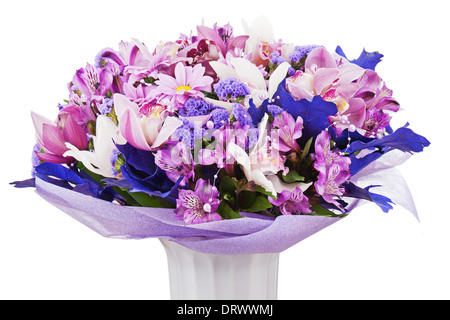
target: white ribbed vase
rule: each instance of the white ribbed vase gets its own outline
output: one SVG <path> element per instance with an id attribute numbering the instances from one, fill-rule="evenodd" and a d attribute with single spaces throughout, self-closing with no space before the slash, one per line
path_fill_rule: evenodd
<path id="1" fill-rule="evenodd" d="M 277 296 L 278 272 L 279 253 L 232 255 L 206 254 L 192 250 L 174 242 L 164 239 L 160 239 L 166 251 L 168 261 L 171 297 L 174 300 L 275 300 Z"/>

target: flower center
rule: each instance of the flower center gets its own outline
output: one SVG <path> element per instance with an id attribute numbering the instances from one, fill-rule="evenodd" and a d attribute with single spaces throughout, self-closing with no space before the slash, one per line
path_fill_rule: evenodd
<path id="1" fill-rule="evenodd" d="M 184 86 L 180 86 L 176 88 L 176 90 L 177 92 L 181 90 L 183 90 L 188 91 L 192 89 L 190 86 L 186 86 L 182 85 Z"/>

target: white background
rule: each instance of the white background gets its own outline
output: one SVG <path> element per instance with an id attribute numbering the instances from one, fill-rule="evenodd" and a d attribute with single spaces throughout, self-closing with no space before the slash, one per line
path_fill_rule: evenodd
<path id="1" fill-rule="evenodd" d="M 263 13 L 270 18 L 277 38 L 298 44 L 322 44 L 332 51 L 339 43 L 350 58 L 356 58 L 364 47 L 369 51 L 378 50 L 386 56 L 376 68 L 405 110 L 398 114 L 394 124 L 400 126 L 409 121 L 413 130 L 426 136 L 432 144 L 425 152 L 414 156 L 400 168 L 414 196 L 421 222 L 400 207 L 386 215 L 373 204 L 364 205 L 348 217 L 280 254 L 279 299 L 450 299 L 450 225 L 448 152 L 449 118 L 449 35 L 448 8 L 445 1 L 296 1 L 111 1 L 3 1 L 0 10 L 0 117 L 1 121 L 0 186 L 0 299 L 169 299 L 169 288 L 166 257 L 159 240 L 115 240 L 103 238 L 44 201 L 30 189 L 15 190 L 8 182 L 29 178 L 30 156 L 34 141 L 34 132 L 30 116 L 31 109 L 50 118 L 56 118 L 58 103 L 67 97 L 67 85 L 76 70 L 93 60 L 98 51 L 105 47 L 117 47 L 118 41 L 138 38 L 152 48 L 161 40 L 175 40 L 181 32 L 188 33 L 204 20 L 206 25 L 232 23 L 237 34 L 243 34 L 241 19 L 251 21 Z"/>

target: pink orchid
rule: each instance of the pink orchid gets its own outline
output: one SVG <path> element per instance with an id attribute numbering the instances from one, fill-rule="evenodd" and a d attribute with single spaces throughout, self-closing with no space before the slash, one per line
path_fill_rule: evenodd
<path id="1" fill-rule="evenodd" d="M 316 95 L 321 95 L 324 100 L 335 102 L 340 113 L 344 112 L 349 108 L 348 99 L 354 95 L 359 88 L 359 85 L 353 81 L 362 77 L 365 71 L 364 69 L 354 64 L 350 63 L 337 64 L 334 56 L 322 47 L 318 47 L 310 52 L 305 62 L 305 72 L 299 71 L 292 77 L 288 78 L 286 82 L 288 88 L 292 95 L 297 99 L 309 99 Z"/>
<path id="2" fill-rule="evenodd" d="M 331 118 L 338 134 L 347 128 L 352 131 L 356 130 L 364 135 L 370 135 L 373 131 L 367 131 L 365 122 L 368 120 L 366 113 L 369 108 L 373 106 L 378 110 L 386 110 L 395 112 L 399 110 L 399 105 L 396 100 L 392 98 L 392 91 L 388 89 L 375 71 L 364 69 L 338 55 L 333 55 L 323 48 L 319 47 L 310 52 L 305 62 L 305 72 L 299 71 L 293 76 L 286 80 L 287 88 L 296 99 L 309 99 L 316 95 L 320 95 L 324 100 L 334 102 L 338 108 L 338 114 Z M 384 131 L 384 127 L 380 126 L 374 129 Z"/>
<path id="3" fill-rule="evenodd" d="M 36 152 L 37 157 L 42 161 L 58 164 L 68 164 L 73 162 L 76 160 L 71 157 L 65 157 L 64 153 L 69 150 L 66 145 L 67 142 L 75 146 L 80 150 L 85 150 L 88 146 L 88 140 L 85 130 L 75 121 L 75 117 L 69 113 L 64 115 L 64 121 L 57 124 L 42 116 L 32 112 L 31 114 L 37 137 L 37 142 L 40 148 L 44 152 Z"/>
<path id="4" fill-rule="evenodd" d="M 188 99 L 192 97 L 204 98 L 204 94 L 200 91 L 211 91 L 211 85 L 214 80 L 210 77 L 205 75 L 205 68 L 198 64 L 193 67 L 189 66 L 185 66 L 180 61 L 176 66 L 174 72 L 174 77 L 169 75 L 160 73 L 158 76 L 160 80 L 156 81 L 157 86 L 154 92 L 154 96 L 159 98 L 157 100 L 169 99 L 168 105 L 172 112 L 181 108 Z"/>
<path id="5" fill-rule="evenodd" d="M 152 151 L 159 147 L 166 142 L 167 142 L 176 129 L 183 125 L 183 122 L 177 118 L 169 116 L 165 109 L 161 105 L 147 106 L 146 115 L 139 113 L 139 107 L 136 103 L 132 102 L 126 97 L 120 94 L 114 94 L 114 106 L 119 122 L 120 131 L 125 140 L 135 147 L 142 150 Z"/>

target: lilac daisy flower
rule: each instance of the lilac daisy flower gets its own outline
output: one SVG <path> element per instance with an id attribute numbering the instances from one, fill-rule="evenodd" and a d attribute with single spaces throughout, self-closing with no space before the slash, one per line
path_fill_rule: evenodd
<path id="1" fill-rule="evenodd" d="M 174 77 L 162 73 L 158 74 L 159 80 L 155 82 L 158 86 L 152 93 L 160 99 L 158 100 L 169 99 L 170 101 L 169 105 L 171 110 L 177 110 L 183 107 L 185 103 L 189 98 L 194 97 L 204 98 L 204 94 L 200 91 L 211 91 L 211 86 L 213 79 L 205 74 L 206 69 L 199 64 L 193 67 L 189 66 L 185 66 L 180 62 L 175 66 Z"/>
<path id="2" fill-rule="evenodd" d="M 218 198 L 219 193 L 216 187 L 210 185 L 206 180 L 200 179 L 196 182 L 195 191 L 182 189 L 179 190 L 179 197 L 177 200 L 177 207 L 175 211 L 177 215 L 177 217 L 183 220 L 188 224 L 194 224 L 206 222 L 222 220 L 221 216 L 216 212 L 220 204 L 220 200 Z"/>

